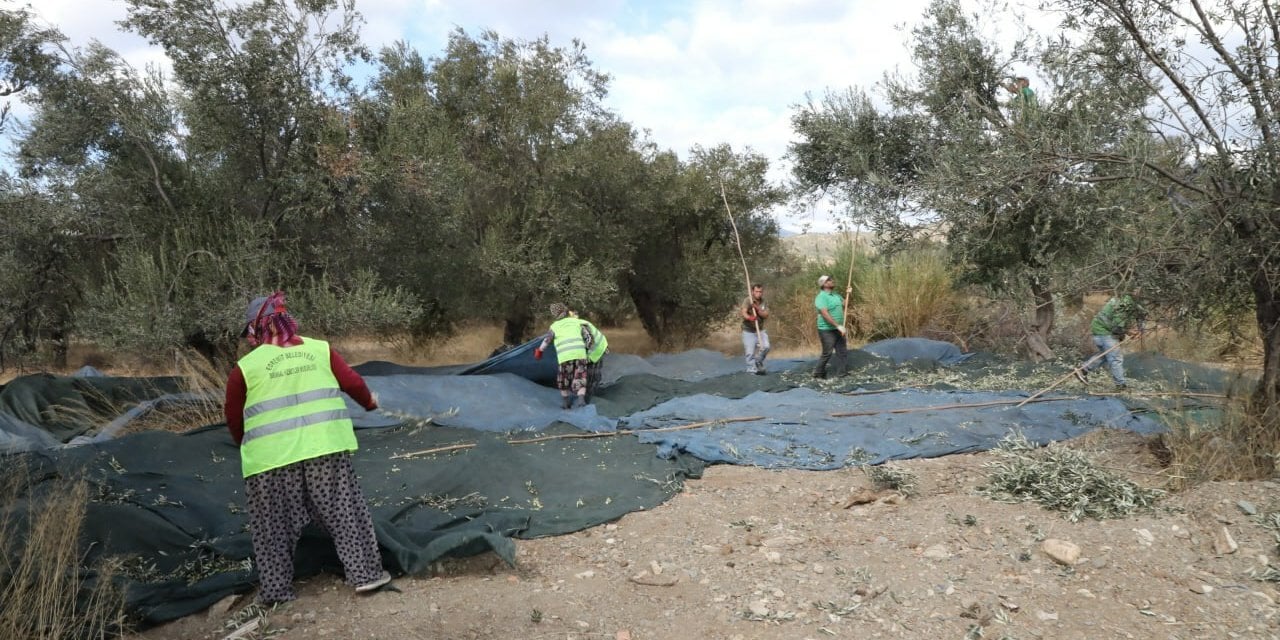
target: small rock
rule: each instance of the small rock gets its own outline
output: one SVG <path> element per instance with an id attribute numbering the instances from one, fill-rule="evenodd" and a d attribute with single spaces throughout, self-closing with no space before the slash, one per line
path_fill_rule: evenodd
<path id="1" fill-rule="evenodd" d="M 1059 615 L 1055 612 L 1038 611 L 1037 614 L 1038 619 L 1042 621 L 1055 621 L 1059 619 Z"/>
<path id="2" fill-rule="evenodd" d="M 607 524 L 605 528 L 606 528 L 607 531 L 613 531 L 617 530 L 618 526 L 617 524 L 611 523 L 612 524 Z"/>
<path id="3" fill-rule="evenodd" d="M 882 504 L 889 505 L 900 505 L 903 500 L 902 494 L 897 493 L 893 493 L 883 497 L 878 501 Z"/>
<path id="4" fill-rule="evenodd" d="M 1236 503 L 1238 508 L 1246 515 L 1253 516 L 1257 514 L 1257 509 L 1255 505 L 1250 502 L 1243 500 L 1241 500 Z"/>
<path id="5" fill-rule="evenodd" d="M 1177 525 L 1172 525 L 1171 530 L 1173 534 L 1176 538 L 1183 539 L 1189 539 L 1191 535 L 1190 531 Z"/>
<path id="6" fill-rule="evenodd" d="M 1212 592 L 1214 588 L 1210 585 L 1206 584 L 1197 584 L 1190 587 L 1191 591 L 1198 594 L 1206 595 Z"/>
<path id="7" fill-rule="evenodd" d="M 1103 569 L 1107 567 L 1108 561 L 1104 558 L 1094 558 L 1091 562 L 1092 566 L 1096 569 Z"/>
<path id="8" fill-rule="evenodd" d="M 722 555 L 728 555 L 732 554 L 734 550 L 733 546 L 729 544 L 725 544 L 720 547 L 719 552 Z"/>
<path id="9" fill-rule="evenodd" d="M 1233 554 L 1239 547 L 1227 528 L 1223 526 L 1216 531 L 1214 537 L 1214 549 L 1216 554 L 1221 555 Z"/>
<path id="10" fill-rule="evenodd" d="M 1148 530 L 1144 528 L 1140 529 L 1133 529 L 1134 532 L 1138 534 L 1139 540 L 1143 545 L 1150 546 L 1154 541 L 1154 535 Z"/>
<path id="11" fill-rule="evenodd" d="M 576 626 L 581 629 L 586 630 L 590 628 L 590 624 L 587 622 L 582 620 L 578 620 L 574 622 Z"/>
<path id="12" fill-rule="evenodd" d="M 651 574 L 647 571 L 642 571 L 641 573 L 631 577 L 630 579 L 633 583 L 645 586 L 656 586 L 667 587 L 675 585 L 679 579 L 679 575 L 656 576 Z"/>
<path id="13" fill-rule="evenodd" d="M 615 640 L 633 640 L 629 630 L 619 630 L 615 635 Z"/>
<path id="14" fill-rule="evenodd" d="M 227 614 L 240 596 L 235 594 L 224 597 L 209 608 L 207 617 L 211 620 L 220 618 Z"/>
<path id="15" fill-rule="evenodd" d="M 745 537 L 745 544 L 749 546 L 762 546 L 762 538 L 760 535 L 753 533 L 748 533 Z"/>
<path id="16" fill-rule="evenodd" d="M 295 624 L 302 622 L 302 613 L 293 613 L 290 617 L 290 621 Z"/>
<path id="17" fill-rule="evenodd" d="M 814 564 L 812 567 L 813 572 L 817 574 L 823 574 L 825 571 L 825 567 L 821 564 Z"/>
<path id="18" fill-rule="evenodd" d="M 933 559 L 946 559 L 951 555 L 945 545 L 941 544 L 934 544 L 925 549 L 922 555 L 926 558 Z"/>
<path id="19" fill-rule="evenodd" d="M 1018 604 L 1005 600 L 1001 600 L 1000 605 L 1007 610 L 1014 612 L 1018 611 L 1020 607 Z"/>
<path id="20" fill-rule="evenodd" d="M 1073 566 L 1079 561 L 1081 550 L 1079 546 L 1071 542 L 1058 539 L 1050 538 L 1043 541 L 1042 546 L 1042 551 L 1054 561 L 1065 566 Z"/>
<path id="21" fill-rule="evenodd" d="M 314 623 L 317 618 L 316 611 L 307 611 L 303 616 L 303 621 L 307 623 Z"/>
<path id="22" fill-rule="evenodd" d="M 769 610 L 766 601 L 762 600 L 754 600 L 749 605 L 749 611 L 754 615 L 761 617 L 768 616 Z"/>
<path id="23" fill-rule="evenodd" d="M 775 551 L 770 551 L 765 554 L 767 561 L 773 564 L 782 564 L 782 553 Z"/>
<path id="24" fill-rule="evenodd" d="M 580 579 L 586 579 L 594 577 L 595 574 L 593 570 L 588 570 L 575 574 L 575 578 Z"/>
<path id="25" fill-rule="evenodd" d="M 1083 597 L 1090 599 L 1096 599 L 1096 597 L 1090 590 L 1083 588 L 1076 590 L 1077 594 Z"/>
<path id="26" fill-rule="evenodd" d="M 762 546 L 773 548 L 788 548 L 804 542 L 803 538 L 787 535 L 767 539 L 763 541 Z"/>
<path id="27" fill-rule="evenodd" d="M 650 569 L 655 576 L 663 574 L 663 567 L 656 561 L 651 560 L 650 565 Z"/>
<path id="28" fill-rule="evenodd" d="M 853 506 L 867 504 L 876 501 L 877 497 L 876 493 L 868 489 L 863 489 L 858 493 L 848 498 L 841 506 L 844 510 Z"/>

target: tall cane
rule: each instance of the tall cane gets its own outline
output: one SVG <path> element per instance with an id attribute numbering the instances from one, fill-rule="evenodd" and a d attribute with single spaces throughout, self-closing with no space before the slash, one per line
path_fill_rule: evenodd
<path id="1" fill-rule="evenodd" d="M 850 259 L 848 273 L 846 281 L 846 294 L 844 302 L 844 312 L 842 320 L 842 324 L 847 334 L 849 315 L 849 306 L 853 289 L 853 283 L 852 276 L 854 268 L 854 260 L 856 236 L 852 230 L 850 233 Z"/>
<path id="2" fill-rule="evenodd" d="M 748 301 L 752 301 L 751 294 L 751 280 L 742 247 L 739 234 L 727 197 L 722 180 L 719 184 L 722 198 L 731 226 L 738 254 L 743 268 L 745 280 Z M 758 317 L 753 320 L 756 332 L 756 340 L 752 355 L 754 360 L 759 353 L 761 348 L 760 339 L 760 329 Z"/>

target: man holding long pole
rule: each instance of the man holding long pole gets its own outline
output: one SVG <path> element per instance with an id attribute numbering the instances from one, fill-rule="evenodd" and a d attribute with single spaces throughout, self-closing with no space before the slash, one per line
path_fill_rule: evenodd
<path id="1" fill-rule="evenodd" d="M 827 366 L 834 353 L 835 361 L 833 368 L 834 378 L 847 374 L 847 345 L 845 337 L 846 330 L 844 326 L 844 301 L 838 294 L 834 293 L 835 281 L 830 275 L 823 275 L 818 280 L 820 291 L 815 299 L 815 307 L 818 313 L 817 326 L 822 352 L 813 375 L 817 379 L 827 379 Z"/>
<path id="2" fill-rule="evenodd" d="M 769 317 L 769 312 L 763 298 L 764 286 L 758 283 L 750 286 L 750 297 L 745 301 L 740 310 L 740 315 L 742 319 L 742 335 L 745 353 L 747 372 L 757 375 L 766 375 L 765 359 L 770 349 L 769 337 L 765 329 L 765 320 Z"/>

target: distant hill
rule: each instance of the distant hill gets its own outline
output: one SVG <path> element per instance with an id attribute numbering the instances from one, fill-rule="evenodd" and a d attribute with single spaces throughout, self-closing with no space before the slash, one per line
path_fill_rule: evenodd
<path id="1" fill-rule="evenodd" d="M 836 253 L 848 247 L 850 240 L 849 234 L 843 233 L 794 233 L 790 235 L 780 235 L 783 245 L 798 256 L 824 263 L 834 262 Z M 872 245 L 870 234 L 864 232 L 857 235 L 857 242 L 864 248 L 870 250 Z"/>

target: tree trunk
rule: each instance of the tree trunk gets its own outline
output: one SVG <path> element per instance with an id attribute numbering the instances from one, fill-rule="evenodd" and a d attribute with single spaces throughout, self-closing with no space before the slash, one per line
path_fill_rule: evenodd
<path id="1" fill-rule="evenodd" d="M 519 311 L 513 311 L 507 315 L 504 326 L 503 341 L 506 345 L 518 345 L 524 342 L 527 337 L 534 318 L 528 310 L 528 305 L 518 305 Z"/>
<path id="2" fill-rule="evenodd" d="M 1048 339 L 1053 328 L 1055 317 L 1055 306 L 1052 291 L 1037 278 L 1033 277 L 1031 281 L 1031 287 L 1036 305 L 1034 310 L 1032 327 L 1027 337 L 1030 355 L 1033 361 L 1040 361 L 1052 359 L 1055 355 L 1048 345 Z"/>
<path id="3" fill-rule="evenodd" d="M 1263 373 L 1253 397 L 1253 408 L 1256 415 L 1262 418 L 1264 426 L 1270 428 L 1280 424 L 1280 413 L 1277 409 L 1277 402 L 1280 398 L 1280 286 L 1272 282 L 1263 274 L 1267 273 L 1261 267 L 1251 283 L 1255 299 L 1258 328 L 1263 344 Z"/>
<path id="4" fill-rule="evenodd" d="M 666 348 L 672 346 L 676 337 L 670 329 L 672 318 L 677 310 L 677 306 L 672 302 L 663 298 L 660 294 L 644 289 L 633 284 L 628 287 L 630 297 L 636 309 L 637 314 L 647 334 L 661 348 Z"/>

